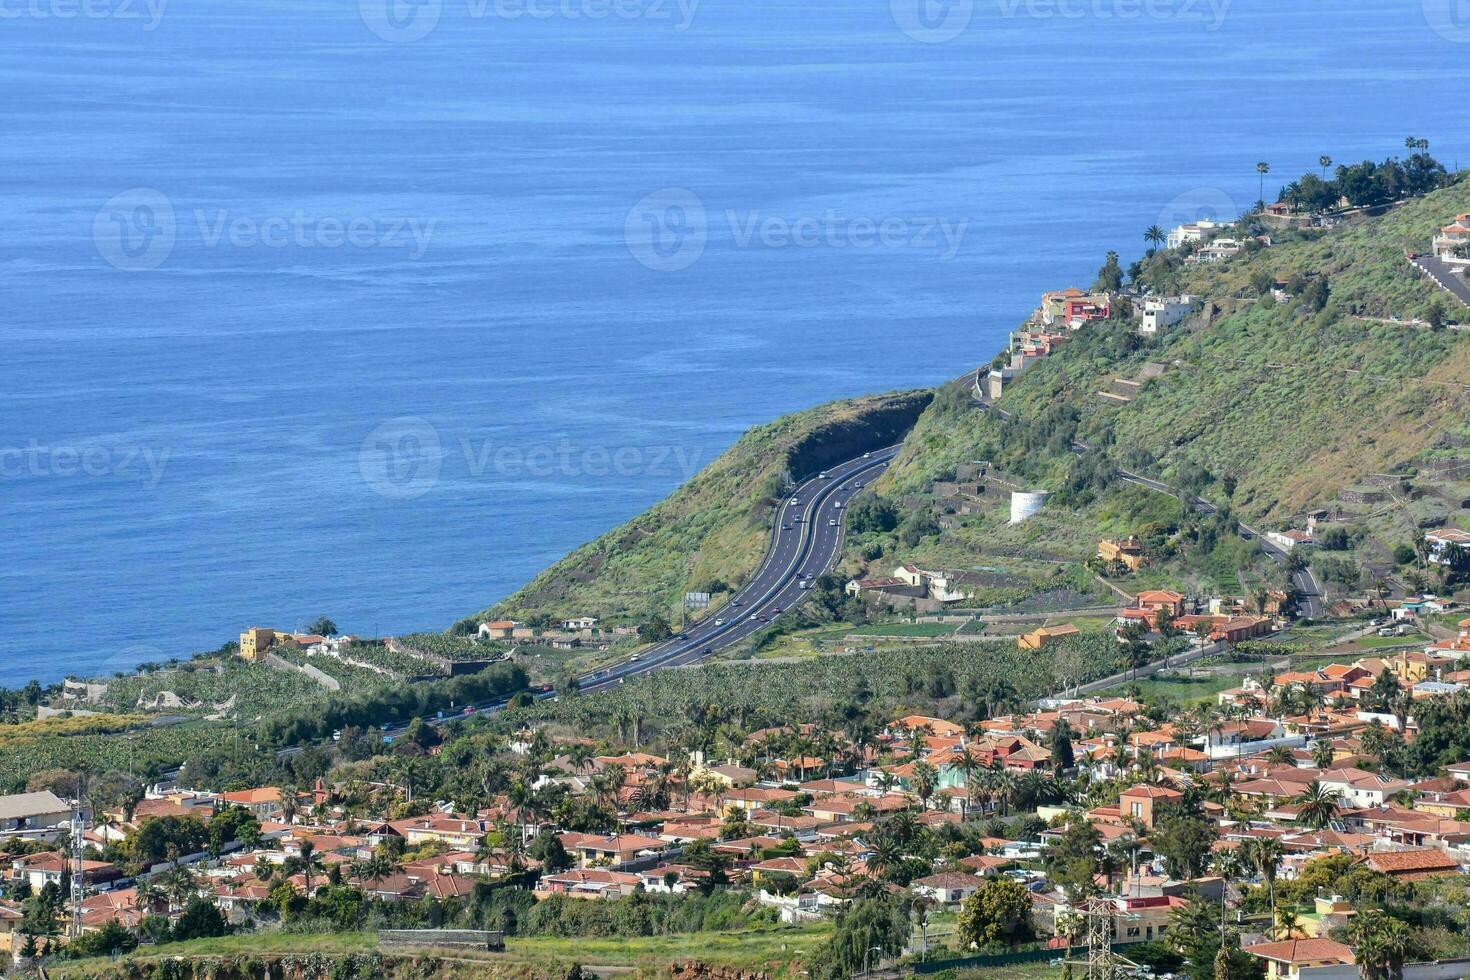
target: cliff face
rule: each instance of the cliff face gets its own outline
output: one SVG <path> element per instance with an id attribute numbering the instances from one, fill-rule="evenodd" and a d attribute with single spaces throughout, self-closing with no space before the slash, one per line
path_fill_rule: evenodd
<path id="1" fill-rule="evenodd" d="M 787 416 L 754 429 L 665 500 L 557 562 L 514 595 L 462 623 L 497 617 L 529 618 L 536 614 L 563 617 L 588 615 L 602 619 L 643 618 L 656 611 L 673 616 L 676 602 L 686 591 L 716 591 L 711 584 L 738 585 L 759 564 L 768 540 L 770 513 L 788 483 L 855 456 L 899 442 L 932 399 L 930 391 L 910 391 L 839 401 Z"/>

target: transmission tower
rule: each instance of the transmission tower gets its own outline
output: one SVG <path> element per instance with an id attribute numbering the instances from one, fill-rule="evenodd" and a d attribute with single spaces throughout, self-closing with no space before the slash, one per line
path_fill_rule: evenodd
<path id="1" fill-rule="evenodd" d="M 79 790 L 79 796 L 72 813 L 71 832 L 71 872 L 70 894 L 72 917 L 70 935 L 73 939 L 81 935 L 83 904 L 85 895 L 84 878 L 84 834 L 86 827 Z"/>
<path id="2" fill-rule="evenodd" d="M 1085 966 L 1087 980 L 1119 980 L 1123 977 L 1135 975 L 1139 965 L 1113 951 L 1112 946 L 1115 931 L 1114 920 L 1117 916 L 1117 908 L 1114 899 L 1106 897 L 1095 897 L 1081 904 L 1076 910 L 1086 924 L 1087 954 L 1085 961 L 1069 961 L 1078 966 Z"/>

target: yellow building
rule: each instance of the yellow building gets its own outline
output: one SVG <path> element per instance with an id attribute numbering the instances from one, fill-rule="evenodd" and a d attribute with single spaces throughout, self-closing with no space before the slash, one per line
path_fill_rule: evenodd
<path id="1" fill-rule="evenodd" d="M 1136 537 L 1131 536 L 1118 540 L 1103 539 L 1098 543 L 1097 557 L 1107 562 L 1119 562 L 1131 571 L 1138 571 L 1144 563 L 1144 552 L 1141 544 Z"/>
<path id="2" fill-rule="evenodd" d="M 239 656 L 243 659 L 253 662 L 261 660 L 274 644 L 276 639 L 276 633 L 272 629 L 256 627 L 252 627 L 241 633 L 239 641 Z"/>
<path id="3" fill-rule="evenodd" d="M 1079 628 L 1069 623 L 1065 623 L 1054 626 L 1044 626 L 1030 633 L 1024 634 L 1018 637 L 1018 647 L 1023 650 L 1042 650 L 1069 637 L 1080 634 Z"/>

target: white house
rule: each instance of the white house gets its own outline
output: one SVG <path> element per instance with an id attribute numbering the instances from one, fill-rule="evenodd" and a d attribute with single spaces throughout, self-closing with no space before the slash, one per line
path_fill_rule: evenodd
<path id="1" fill-rule="evenodd" d="M 1312 532 L 1295 529 L 1290 529 L 1285 531 L 1269 531 L 1264 535 L 1267 539 L 1285 551 L 1290 552 L 1298 545 L 1311 543 L 1313 539 Z"/>
<path id="2" fill-rule="evenodd" d="M 0 796 L 0 837 L 13 835 L 43 837 L 56 833 L 68 826 L 71 818 L 71 806 L 49 791 Z"/>
<path id="3" fill-rule="evenodd" d="M 1436 257 L 1444 261 L 1461 264 L 1470 263 L 1470 254 L 1466 254 L 1470 246 L 1470 214 L 1459 214 L 1451 225 L 1442 227 L 1432 242 L 1433 252 Z"/>
<path id="4" fill-rule="evenodd" d="M 1174 326 L 1188 316 L 1194 305 L 1195 297 L 1187 294 L 1177 297 L 1152 297 L 1144 301 L 1142 320 L 1139 333 L 1145 335 L 1155 335 L 1161 330 Z"/>
<path id="5" fill-rule="evenodd" d="M 598 621 L 595 617 L 584 616 L 580 617 L 563 620 L 561 625 L 564 630 L 573 632 L 585 630 L 592 630 L 597 627 Z"/>
<path id="6" fill-rule="evenodd" d="M 1241 243 L 1237 240 L 1229 238 L 1220 238 L 1214 240 L 1208 245 L 1200 249 L 1186 261 L 1193 260 L 1199 263 L 1213 263 L 1223 261 L 1239 253 L 1242 247 Z"/>
<path id="7" fill-rule="evenodd" d="M 912 890 L 916 893 L 948 906 L 958 905 L 979 889 L 984 882 L 984 878 L 973 874 L 958 872 L 944 872 L 917 879 L 911 883 Z"/>
<path id="8" fill-rule="evenodd" d="M 1452 552 L 1458 550 L 1470 550 L 1470 533 L 1460 529 L 1448 528 L 1426 533 L 1425 539 L 1429 549 L 1429 560 L 1435 563 L 1449 565 Z"/>
<path id="9" fill-rule="evenodd" d="M 1169 249 L 1176 249 L 1187 243 L 1198 242 L 1210 237 L 1226 225 L 1213 221 L 1204 220 L 1196 222 L 1183 224 L 1171 230 L 1168 234 L 1166 244 Z"/>

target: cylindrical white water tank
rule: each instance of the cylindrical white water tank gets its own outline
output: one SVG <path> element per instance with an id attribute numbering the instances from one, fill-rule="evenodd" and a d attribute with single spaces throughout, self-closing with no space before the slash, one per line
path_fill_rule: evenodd
<path id="1" fill-rule="evenodd" d="M 1037 491 L 1025 492 L 1017 491 L 1011 493 L 1011 509 L 1010 524 L 1017 524 L 1022 522 L 1035 514 L 1041 509 L 1050 494 L 1044 491 Z"/>

